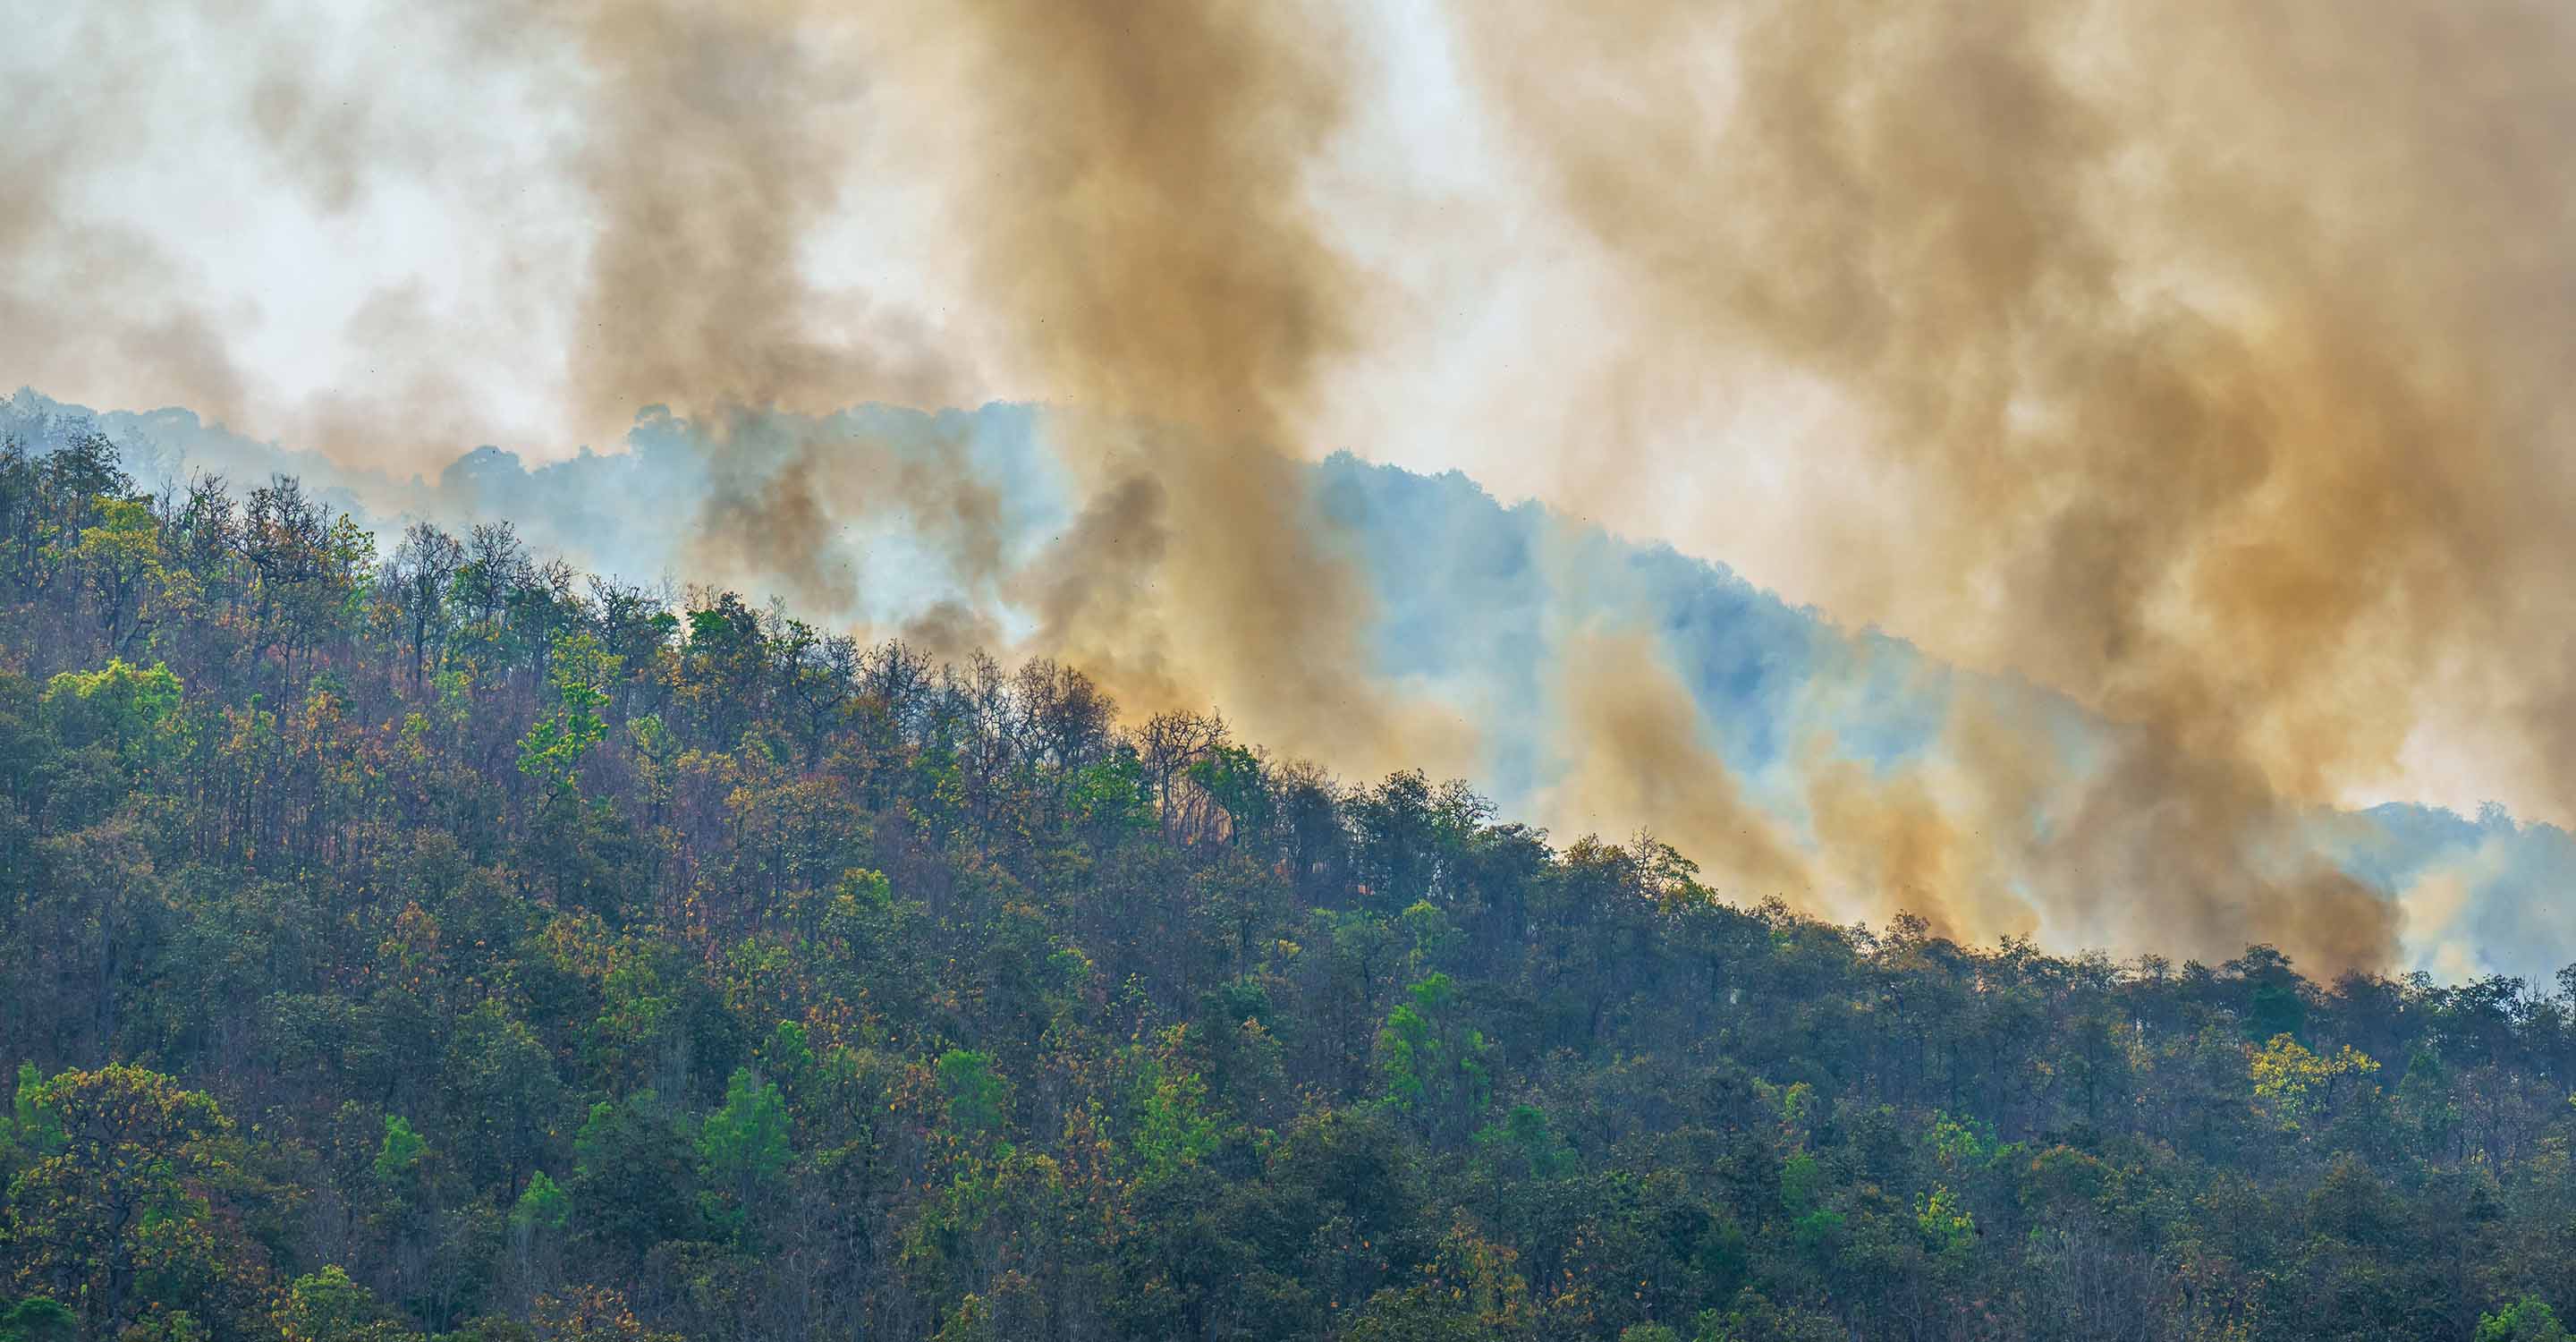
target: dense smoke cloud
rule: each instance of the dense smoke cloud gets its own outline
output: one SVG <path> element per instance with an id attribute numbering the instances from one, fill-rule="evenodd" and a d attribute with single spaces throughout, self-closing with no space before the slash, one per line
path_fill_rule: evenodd
<path id="1" fill-rule="evenodd" d="M 980 310 L 1061 415 L 1058 445 L 1092 484 L 1089 511 L 1025 572 L 1003 573 L 991 497 L 955 453 L 926 458 L 840 437 L 744 454 L 742 470 L 719 469 L 697 519 L 694 557 L 719 577 L 758 581 L 823 616 L 849 619 L 865 576 L 840 538 L 853 523 L 901 515 L 937 537 L 970 587 L 903 632 L 945 652 L 1004 637 L 996 601 L 1022 598 L 1040 620 L 1027 650 L 1077 659 L 1136 710 L 1216 703 L 1265 740 L 1362 768 L 1461 762 L 1467 734 L 1390 699 L 1359 650 L 1366 602 L 1298 504 L 1293 459 L 1323 359 L 1353 342 L 1358 290 L 1305 205 L 1300 172 L 1339 124 L 1346 92 L 1324 14 L 1274 5 L 1032 5 L 960 5 L 932 24 L 856 23 L 827 5 L 565 5 L 547 10 L 536 31 L 569 37 L 580 52 L 582 136 L 571 160 L 597 222 L 569 349 L 571 397 L 587 424 L 666 402 L 721 438 L 872 397 L 919 405 L 957 396 L 972 380 L 923 325 L 855 293 L 820 288 L 805 253 L 851 188 L 854 164 L 901 159 L 933 183 Z M 928 132 L 953 136 L 935 165 L 890 143 Z M 529 33 L 484 18 L 495 55 Z"/>
<path id="2" fill-rule="evenodd" d="M 821 4 L 781 3 L 721 6 L 662 1 L 554 5 L 534 27 L 571 38 L 588 81 L 577 96 L 583 130 L 568 169 L 592 202 L 594 226 L 569 349 L 570 398 L 583 423 L 608 430 L 645 405 L 668 405 L 719 439 L 777 434 L 777 410 L 810 417 L 866 399 L 935 405 L 963 386 L 961 371 L 919 322 L 857 293 L 828 291 L 811 281 L 805 248 L 839 206 L 877 118 L 855 18 Z M 786 444 L 765 441 L 719 455 L 690 532 L 696 576 L 774 590 L 814 619 L 853 621 L 865 575 L 839 537 L 857 520 L 901 513 L 966 558 L 979 585 L 992 575 L 989 491 L 956 474 L 955 460 L 925 460 L 868 438 L 828 435 Z M 530 34 L 497 12 L 485 15 L 480 34 L 497 56 Z"/>
<path id="3" fill-rule="evenodd" d="M 2563 399 L 2550 374 L 2576 354 L 2562 237 L 2576 199 L 2563 139 L 2576 107 L 2564 10 L 2502 2 L 2351 11 L 2302 6 L 1790 3 L 1724 9 L 1641 1 L 1578 9 L 1524 5 L 1509 22 L 1467 24 L 1498 102 L 1536 149 L 1565 208 L 1630 269 L 1640 310 L 1631 363 L 1696 362 L 1714 377 L 1760 369 L 1823 380 L 1849 403 L 1848 432 L 1903 501 L 1903 530 L 1872 536 L 1856 515 L 1818 518 L 1819 563 L 1839 571 L 1838 613 L 1925 637 L 1935 649 L 2059 688 L 2132 730 L 2030 864 L 2048 901 L 2137 901 L 2138 911 L 2101 921 L 2208 950 L 2266 935 L 2331 965 L 2385 961 L 2393 916 L 2327 863 L 2296 858 L 2304 807 L 2395 773 L 2436 689 L 2520 723 L 2543 796 L 2563 815 L 2570 806 L 2565 615 L 2576 603 Z M 1981 806 L 1944 807 L 1950 827 L 2017 836 L 2047 798 L 2008 790 Z"/>
<path id="4" fill-rule="evenodd" d="M 1808 862 L 1780 832 L 1776 817 L 1749 798 L 1724 757 L 1701 740 L 1699 707 L 1663 661 L 1656 641 L 1636 631 L 1610 632 L 1593 628 L 1562 646 L 1558 680 L 1562 741 L 1572 765 L 1538 805 L 1559 827 L 1616 833 L 1634 827 L 1674 846 L 1708 870 L 1726 894 L 1748 905 L 1773 896 L 1813 908 L 1820 892 Z"/>
<path id="5" fill-rule="evenodd" d="M 550 17 L 575 33 L 591 83 L 582 93 L 586 138 L 574 155 L 578 177 L 596 204 L 596 226 L 572 349 L 574 393 L 586 420 L 613 425 L 654 402 L 700 413 L 738 407 L 823 412 L 865 399 L 928 403 L 955 394 L 958 379 L 947 358 L 901 315 L 871 312 L 863 295 L 820 291 L 808 278 L 802 250 L 837 206 L 871 121 L 870 74 L 857 59 L 856 21 L 820 4 L 706 5 L 665 1 L 556 6 Z M 493 42 L 524 40 L 524 34 L 495 30 Z"/>
<path id="6" fill-rule="evenodd" d="M 1217 702 L 1253 736 L 1361 769 L 1460 764 L 1469 732 L 1392 696 L 1373 678 L 1361 640 L 1366 599 L 1304 505 L 1291 451 L 1301 447 L 1325 362 L 1361 338 L 1360 283 L 1326 240 L 1305 192 L 1304 172 L 1340 124 L 1349 94 L 1334 16 L 1311 5 L 1249 2 L 1063 3 L 984 0 L 958 7 L 971 138 L 958 157 L 976 165 L 959 205 L 979 292 L 1005 312 L 1052 400 L 1068 406 L 1065 447 L 1098 483 L 1098 503 L 1040 565 L 1041 648 L 1088 667 L 1129 704 L 1147 709 Z"/>

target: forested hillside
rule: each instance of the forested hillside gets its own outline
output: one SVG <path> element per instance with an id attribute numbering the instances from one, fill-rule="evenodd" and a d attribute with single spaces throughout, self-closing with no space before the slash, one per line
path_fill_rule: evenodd
<path id="1" fill-rule="evenodd" d="M 1360 691 L 1387 705 L 1412 704 L 1465 729 L 1436 772 L 1468 777 L 1502 814 L 1570 834 L 1649 827 L 1715 872 L 1788 857 L 1753 893 L 1783 893 L 1809 912 L 1881 924 L 1900 907 L 1946 918 L 1955 937 L 1987 941 L 2009 930 L 2058 949 L 2093 946 L 2221 961 L 2249 943 L 2278 940 L 2303 960 L 2384 927 L 2388 968 L 2434 970 L 2450 981 L 2503 973 L 2545 983 L 2576 954 L 2576 836 L 2496 804 L 2456 811 L 2394 801 L 2365 810 L 2276 806 L 2266 828 L 2241 803 L 2204 812 L 2251 861 L 2206 857 L 2188 833 L 2145 837 L 2175 812 L 2124 797 L 2115 761 L 2134 744 L 2122 722 L 2027 681 L 1947 664 L 1904 640 L 1793 605 L 1712 559 L 1636 541 L 1532 500 L 1508 507 L 1463 473 L 1428 476 L 1338 453 L 1295 468 L 1287 493 L 1361 590 L 1348 615 Z M 0 439 L 16 433 L 41 457 L 93 431 L 109 437 L 142 487 L 175 495 L 198 469 L 250 483 L 293 474 L 309 496 L 389 538 L 420 518 L 459 532 L 508 521 L 530 549 L 610 578 L 722 580 L 756 606 L 780 592 L 809 624 L 899 632 L 935 657 L 962 657 L 983 642 L 1048 649 L 1046 594 L 1063 575 L 1106 572 L 1061 539 L 1091 532 L 1104 496 L 1069 476 L 1053 442 L 1069 431 L 1046 406 L 1001 403 L 932 412 L 871 403 L 828 415 L 641 416 L 611 451 L 531 463 L 495 447 L 474 448 L 405 486 L 369 464 L 247 439 L 182 409 L 98 412 L 23 390 L 0 402 Z M 1982 721 L 2033 744 L 2053 770 L 2000 797 L 1971 749 Z M 759 524 L 757 503 L 831 491 L 836 530 L 776 532 Z M 2363 899 L 2355 919 L 2308 914 L 2278 873 L 2303 866 Z M 1187 627 L 1147 603 L 1117 654 L 1128 671 L 1156 663 L 1143 650 Z M 2082 872 L 2130 872 L 2129 897 L 2104 901 Z M 918 479 L 942 479 L 949 507 L 920 508 Z M 1628 765 L 1651 744 L 1682 752 L 1656 769 Z M 1200 687 L 1234 719 L 1261 712 Z M 1372 760 L 1422 768 L 1390 741 Z"/>
<path id="2" fill-rule="evenodd" d="M 0 1032 L 1 1338 L 1114 1339 L 2564 1338 L 2551 1307 L 2576 1305 L 2576 981 L 2307 980 L 2267 947 L 2215 966 L 1952 944 L 1920 921 L 1841 929 L 1712 890 L 1667 846 L 1533 833 L 1458 784 L 1408 774 L 1354 783 L 1235 740 L 1217 715 L 1125 716 L 1070 666 L 937 665 L 900 645 L 863 646 L 722 592 L 665 593 L 585 578 L 496 527 L 377 540 L 287 482 L 144 496 L 96 436 L 45 455 L 0 454 Z"/>

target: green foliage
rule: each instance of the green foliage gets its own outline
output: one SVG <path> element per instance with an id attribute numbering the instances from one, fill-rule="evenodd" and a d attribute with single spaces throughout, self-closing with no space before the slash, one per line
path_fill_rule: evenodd
<path id="1" fill-rule="evenodd" d="M 774 1031 L 764 1054 L 766 1063 L 772 1071 L 789 1078 L 803 1077 L 812 1071 L 815 1059 L 806 1028 L 795 1021 L 780 1021 Z"/>
<path id="2" fill-rule="evenodd" d="M 1759 1292 L 1747 1289 L 1727 1309 L 1706 1311 L 1698 1317 L 1696 1342 L 1849 1342 L 1850 1331 L 1828 1313 L 1797 1306 L 1776 1304 Z"/>
<path id="3" fill-rule="evenodd" d="M 1784 1140 L 1794 1145 L 1803 1143 L 1813 1120 L 1816 1098 L 1813 1086 L 1804 1080 L 1780 1087 L 1757 1078 L 1752 1083 L 1756 1093 L 1771 1111 Z"/>
<path id="4" fill-rule="evenodd" d="M 575 797 L 582 758 L 606 736 L 607 725 L 601 714 L 611 701 L 610 689 L 622 665 L 622 659 L 606 651 L 593 634 L 583 630 L 557 638 L 549 662 L 549 680 L 556 702 L 556 712 L 538 721 L 521 741 L 518 763 L 519 770 L 542 783 L 550 797 Z"/>
<path id="5" fill-rule="evenodd" d="M 935 1076 L 945 1102 L 948 1125 L 960 1135 L 977 1139 L 994 1139 L 1002 1133 L 1007 1120 L 1008 1084 L 994 1069 L 992 1055 L 984 1051 L 951 1049 L 942 1053 L 935 1063 Z"/>
<path id="6" fill-rule="evenodd" d="M 1916 1224 L 1931 1249 L 1937 1253 L 1957 1254 L 1967 1250 L 1976 1231 L 1974 1218 L 1963 1206 L 1958 1196 L 1947 1187 L 1937 1186 L 1917 1200 Z"/>
<path id="7" fill-rule="evenodd" d="M 8 1187 L 8 1239 L 23 1253 L 27 1278 L 56 1284 L 80 1303 L 90 1329 L 113 1331 L 136 1318 L 136 1288 L 148 1278 L 184 1271 L 181 1255 L 193 1254 L 212 1229 L 212 1209 L 196 1190 L 226 1172 L 222 1143 L 232 1127 L 212 1098 L 147 1069 L 113 1063 L 96 1071 L 66 1070 L 39 1084 L 33 1104 L 60 1126 L 60 1146 L 23 1166 Z"/>
<path id="8" fill-rule="evenodd" d="M 2566 1342 L 2570 1335 L 2550 1306 L 2534 1297 L 2526 1297 L 2494 1313 L 2481 1315 L 2473 1342 Z"/>
<path id="9" fill-rule="evenodd" d="M 454 1149 L 485 1177 L 515 1178 L 535 1161 L 563 1117 L 564 1089 L 550 1052 L 526 1023 L 514 1017 L 501 1002 L 487 1000 L 459 1020 L 447 1049 L 443 1081 L 459 1099 L 467 1132 Z"/>
<path id="10" fill-rule="evenodd" d="M 1186 771 L 1187 777 L 1225 812 L 1235 833 L 1262 833 L 1275 821 L 1275 799 L 1265 781 L 1261 761 L 1254 751 L 1240 744 L 1224 743 L 1212 747 L 1206 756 L 1193 762 Z"/>
<path id="11" fill-rule="evenodd" d="M 1556 1178 L 1572 1172 L 1577 1162 L 1574 1153 L 1554 1130 L 1544 1110 L 1528 1103 L 1515 1104 L 1500 1121 L 1477 1131 L 1475 1142 L 1498 1158 L 1506 1159 L 1532 1180 Z"/>
<path id="12" fill-rule="evenodd" d="M 286 1301 L 276 1315 L 282 1342 L 391 1342 L 411 1334 L 373 1293 L 350 1279 L 343 1269 L 335 1265 L 296 1279 L 288 1289 Z"/>
<path id="13" fill-rule="evenodd" d="M 1842 1232 L 1847 1219 L 1843 1212 L 1828 1204 L 1829 1183 L 1822 1164 L 1814 1154 L 1802 1151 L 1789 1156 L 1782 1164 L 1779 1178 L 1780 1205 L 1790 1218 L 1790 1228 L 1796 1243 L 1811 1251 L 1822 1250 Z"/>
<path id="14" fill-rule="evenodd" d="M 724 1105 L 708 1115 L 700 1129 L 697 1148 L 703 1174 L 714 1184 L 733 1190 L 738 1198 L 748 1201 L 760 1183 L 776 1177 L 791 1163 L 790 1122 L 786 1105 L 776 1085 L 761 1080 L 748 1068 L 737 1068 L 729 1079 Z"/>
<path id="15" fill-rule="evenodd" d="M 12 1303 L 0 1302 L 0 1342 L 77 1342 L 79 1335 L 79 1317 L 60 1303 L 45 1297 L 32 1297 Z"/>
<path id="16" fill-rule="evenodd" d="M 59 1118 L 43 1104 L 44 1079 L 33 1063 L 22 1062 L 18 1066 L 10 1116 L 0 1119 L 0 1155 L 29 1159 L 59 1151 L 65 1140 Z"/>
<path id="17" fill-rule="evenodd" d="M 639 1258 L 658 1243 L 687 1237 L 696 1225 L 694 1180 L 697 1152 L 677 1121 L 664 1111 L 658 1095 L 648 1089 L 621 1101 L 594 1102 L 573 1141 L 577 1164 L 568 1191 L 583 1236 L 605 1248 Z"/>
<path id="18" fill-rule="evenodd" d="M 1799 1152 L 1789 1156 L 1782 1164 L 1779 1179 L 1781 1205 L 1793 1216 L 1803 1215 L 1815 1210 L 1821 1200 L 1825 1182 L 1825 1176 L 1821 1164 L 1812 1153 Z"/>
<path id="19" fill-rule="evenodd" d="M 1397 927 L 1410 943 L 1409 964 L 1415 972 L 1427 972 L 1443 962 L 1463 940 L 1463 936 L 1444 911 L 1426 901 L 1418 901 L 1403 910 L 1396 919 Z"/>
<path id="20" fill-rule="evenodd" d="M 1073 778 L 1068 799 L 1072 815 L 1089 827 L 1110 832 L 1143 832 L 1157 824 L 1153 801 L 1141 762 L 1133 754 L 1124 754 L 1084 768 Z"/>
<path id="21" fill-rule="evenodd" d="M 525 1234 L 562 1230 L 569 1218 L 572 1206 L 570 1196 L 541 1169 L 532 1173 L 510 1213 L 510 1225 L 514 1233 Z"/>
<path id="22" fill-rule="evenodd" d="M 1946 1169 L 1964 1172 L 1981 1168 L 1997 1157 L 1998 1149 L 1989 1127 L 1976 1120 L 1962 1120 L 1945 1113 L 1936 1116 L 1926 1139 L 1936 1157 Z"/>
<path id="23" fill-rule="evenodd" d="M 1519 1271 L 1518 1252 L 1491 1239 L 1463 1215 L 1455 1221 L 1407 1287 L 1386 1287 L 1373 1295 L 1348 1334 L 1354 1340 L 1460 1339 L 1525 1338 L 1531 1336 L 1537 1315 L 1528 1283 Z"/>
<path id="24" fill-rule="evenodd" d="M 41 698 L 49 723 L 67 744 L 78 746 L 95 742 L 110 745 L 128 764 L 145 764 L 168 748 L 178 725 L 183 694 L 179 680 L 163 663 L 142 669 L 117 658 L 95 672 L 63 672 L 51 678 Z"/>
<path id="25" fill-rule="evenodd" d="M 117 1334 L 118 1342 L 215 1342 L 215 1335 L 212 1329 L 190 1310 L 155 1307 Z"/>
<path id="26" fill-rule="evenodd" d="M 407 1120 L 397 1115 L 387 1115 L 384 1124 L 384 1134 L 373 1167 L 378 1179 L 390 1183 L 401 1178 L 415 1167 L 427 1152 L 427 1143 L 420 1137 Z"/>
<path id="27" fill-rule="evenodd" d="M 1389 1103 L 1438 1129 L 1462 1123 L 1484 1109 L 1491 1095 L 1490 1047 L 1480 1030 L 1460 1023 L 1454 981 L 1446 974 L 1434 973 L 1408 988 L 1408 1001 L 1396 1005 L 1377 1034 L 1377 1048 Z"/>
<path id="28" fill-rule="evenodd" d="M 1133 1057 L 1135 1076 L 1129 1096 L 1133 1119 L 1127 1141 L 1144 1183 L 1159 1183 L 1212 1154 L 1220 1143 L 1216 1123 L 1206 1104 L 1206 1084 L 1200 1075 L 1181 1064 L 1185 1027 L 1175 1026 L 1161 1034 L 1153 1051 L 1138 1049 Z"/>

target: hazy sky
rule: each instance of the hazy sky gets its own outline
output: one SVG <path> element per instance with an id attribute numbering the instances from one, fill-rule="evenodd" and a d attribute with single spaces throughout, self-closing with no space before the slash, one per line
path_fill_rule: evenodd
<path id="1" fill-rule="evenodd" d="M 235 428 L 293 436 L 320 403 L 399 388 L 421 361 L 378 357 L 387 323 L 455 333 L 426 343 L 458 393 L 433 431 L 442 443 L 501 442 L 537 460 L 612 441 L 623 423 L 583 423 L 564 386 L 597 209 L 576 178 L 583 123 L 582 55 L 558 34 L 539 34 L 498 61 L 463 24 L 432 19 L 423 6 L 352 3 L 8 4 L 0 69 L 30 142 L 10 151 L 59 179 L 65 230 L 130 233 L 154 260 L 149 282 L 21 257 L 13 287 L 66 309 L 103 297 L 148 310 L 166 289 L 217 320 L 242 384 Z M 1733 495 L 1787 489 L 1801 473 L 1781 417 L 1814 416 L 1817 396 L 1737 384 L 1678 415 L 1619 427 L 1694 452 L 1694 469 L 1653 474 L 1611 465 L 1578 397 L 1549 398 L 1604 373 L 1619 349 L 1623 281 L 1529 189 L 1530 166 L 1495 137 L 1440 6 L 1418 2 L 1351 6 L 1361 97 L 1308 184 L 1319 219 L 1372 282 L 1366 343 L 1340 363 L 1304 451 L 1343 449 L 1420 469 L 1463 468 L 1505 496 L 1538 495 L 1649 536 L 1724 535 L 1727 560 L 1794 595 L 1803 589 L 1794 566 L 1770 561 L 1783 508 L 1726 509 Z M 868 87 L 856 62 L 835 207 L 807 235 L 800 260 L 813 285 L 847 293 L 849 324 L 916 323 L 962 368 L 950 389 L 959 402 L 1042 397 L 1047 388 L 977 316 L 976 294 L 951 238 L 937 175 L 906 171 L 904 90 Z M 190 400 L 201 388 L 147 360 L 29 340 L 10 346 L 11 376 L 64 398 L 127 408 Z M 1498 379 L 1521 393 L 1497 404 Z"/>

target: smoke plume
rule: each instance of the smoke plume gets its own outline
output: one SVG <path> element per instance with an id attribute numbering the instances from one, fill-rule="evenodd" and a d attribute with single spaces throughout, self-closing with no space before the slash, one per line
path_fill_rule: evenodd
<path id="1" fill-rule="evenodd" d="M 1098 503 L 1039 565 L 1044 650 L 1087 667 L 1141 711 L 1213 700 L 1256 737 L 1361 770 L 1459 762 L 1469 733 L 1375 684 L 1359 637 L 1367 607 L 1350 571 L 1323 541 L 1294 464 L 1324 361 L 1358 339 L 1360 289 L 1307 205 L 1303 173 L 1339 125 L 1348 95 L 1331 17 L 1306 4 L 980 0 L 959 7 L 974 173 L 961 201 L 961 226 L 981 295 L 1002 309 L 1065 416 L 1066 447 L 1097 483 Z"/>
<path id="2" fill-rule="evenodd" d="M 1905 506 L 1893 535 L 1854 515 L 1819 518 L 1817 555 L 1842 616 L 1880 622 L 1974 666 L 2018 671 L 2131 728 L 2043 853 L 2045 898 L 2078 920 L 2171 930 L 2191 949 L 2268 935 L 2330 966 L 2386 960 L 2393 916 L 2332 868 L 2289 859 L 2305 808 L 2396 773 L 2438 690 L 2455 696 L 2473 659 L 2481 708 L 2520 725 L 2541 792 L 2563 816 L 2576 801 L 2564 616 L 2576 602 L 2564 414 L 2549 371 L 2576 356 L 2561 238 L 2575 202 L 2564 137 L 2576 104 L 2564 10 L 2511 3 L 2395 7 L 2365 15 L 2319 7 L 1800 0 L 1725 9 L 1638 0 L 1595 7 L 1520 6 L 1508 22 L 1470 24 L 1480 70 L 1572 217 L 1626 267 L 1640 311 L 1629 364 L 1685 361 L 1718 378 L 1764 370 L 1821 379 L 1851 410 L 1841 422 Z M 1949 826 L 2019 836 L 2043 799 L 2008 791 L 1976 809 L 1944 807 Z M 1872 803 L 1924 811 L 1900 792 Z"/>
<path id="3" fill-rule="evenodd" d="M 1571 758 L 1568 769 L 1540 803 L 1541 813 L 1560 830 L 1616 833 L 1638 828 L 1673 846 L 1709 870 L 1721 893 L 1749 905 L 1774 896 L 1814 909 L 1821 891 L 1807 861 L 1779 831 L 1776 818 L 1749 798 L 1721 754 L 1702 741 L 1699 707 L 1661 660 L 1655 641 L 1638 632 L 1589 629 L 1565 643 L 1556 694 L 1561 707 L 1561 747 Z"/>

